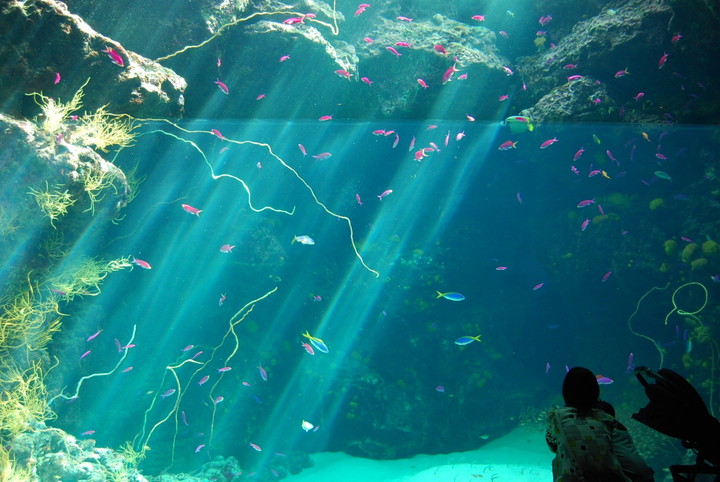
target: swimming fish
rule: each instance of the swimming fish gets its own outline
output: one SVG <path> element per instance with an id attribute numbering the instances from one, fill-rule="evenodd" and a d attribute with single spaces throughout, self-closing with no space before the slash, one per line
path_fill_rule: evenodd
<path id="1" fill-rule="evenodd" d="M 479 342 L 483 341 L 481 339 L 481 335 L 476 335 L 478 336 L 465 336 L 461 337 L 456 340 L 455 339 L 455 344 L 462 346 L 467 345 L 475 341 Z"/>
<path id="2" fill-rule="evenodd" d="M 299 242 L 300 244 L 307 245 L 313 245 L 315 244 L 314 240 L 310 237 L 306 235 L 302 235 L 298 236 L 294 236 L 294 237 L 291 243 L 292 244 L 295 242 Z"/>
<path id="3" fill-rule="evenodd" d="M 465 296 L 459 293 L 455 292 L 450 292 L 442 293 L 436 290 L 437 294 L 437 299 L 442 298 L 440 297 L 447 299 L 451 301 L 461 301 L 465 299 Z"/>
<path id="4" fill-rule="evenodd" d="M 329 351 L 328 347 L 322 339 L 313 336 L 307 331 L 301 336 L 308 338 L 313 347 L 319 351 L 324 353 L 328 353 Z"/>
<path id="5" fill-rule="evenodd" d="M 531 133 L 534 129 L 534 125 L 529 117 L 517 115 L 515 116 L 511 116 L 502 121 L 500 125 L 509 127 L 513 133 L 520 133 L 530 131 Z"/>

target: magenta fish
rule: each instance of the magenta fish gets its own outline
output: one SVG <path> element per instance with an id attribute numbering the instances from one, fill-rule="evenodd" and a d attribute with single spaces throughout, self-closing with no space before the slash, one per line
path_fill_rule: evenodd
<path id="1" fill-rule="evenodd" d="M 557 142 L 558 142 L 558 140 L 555 136 L 554 138 L 545 141 L 540 145 L 540 149 L 544 149 L 552 145 Z"/>
<path id="2" fill-rule="evenodd" d="M 106 46 L 105 50 L 101 51 L 108 55 L 113 63 L 121 67 L 124 67 L 124 61 L 122 57 L 114 49 L 108 46 Z"/>
<path id="3" fill-rule="evenodd" d="M 578 208 L 586 207 L 595 203 L 594 197 L 593 199 L 580 201 L 577 205 Z"/>
<path id="4" fill-rule="evenodd" d="M 214 82 L 223 93 L 227 95 L 229 94 L 229 89 L 227 85 L 218 79 L 217 78 Z"/>
<path id="5" fill-rule="evenodd" d="M 382 200 L 393 192 L 393 190 L 387 189 L 389 190 L 385 190 L 384 192 L 377 196 L 379 200 Z"/>
<path id="6" fill-rule="evenodd" d="M 162 394 L 161 393 L 161 398 L 165 399 L 166 398 L 172 395 L 176 392 L 176 389 L 172 388 L 167 390 Z"/>
<path id="7" fill-rule="evenodd" d="M 605 282 L 606 281 L 610 278 L 613 273 L 612 271 L 609 271 L 603 275 L 601 279 L 601 282 Z"/>

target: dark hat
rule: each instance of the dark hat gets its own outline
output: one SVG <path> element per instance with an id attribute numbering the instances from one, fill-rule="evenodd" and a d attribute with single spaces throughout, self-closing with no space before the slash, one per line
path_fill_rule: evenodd
<path id="1" fill-rule="evenodd" d="M 578 408 L 591 408 L 599 398 L 599 385 L 595 376 L 589 369 L 581 367 L 574 367 L 567 372 L 563 385 L 562 393 L 566 406 Z"/>

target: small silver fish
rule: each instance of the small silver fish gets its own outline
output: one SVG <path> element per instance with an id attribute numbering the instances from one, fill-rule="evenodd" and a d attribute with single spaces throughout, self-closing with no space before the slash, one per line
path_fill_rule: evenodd
<path id="1" fill-rule="evenodd" d="M 314 245 L 315 243 L 313 239 L 309 236 L 305 235 L 301 235 L 299 236 L 294 236 L 294 237 L 291 244 L 295 242 L 299 242 L 300 244 L 307 245 Z"/>

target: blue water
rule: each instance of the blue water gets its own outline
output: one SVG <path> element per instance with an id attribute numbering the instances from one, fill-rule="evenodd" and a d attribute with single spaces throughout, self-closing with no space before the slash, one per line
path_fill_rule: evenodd
<path id="1" fill-rule="evenodd" d="M 114 340 L 135 345 L 112 375 L 84 380 L 78 400 L 55 400 L 56 425 L 76 434 L 89 430 L 100 445 L 117 446 L 128 440 L 151 447 L 144 468 L 192 471 L 215 455 L 233 455 L 249 467 L 260 467 L 277 453 L 342 449 L 366 455 L 351 442 L 372 433 L 387 445 L 385 456 L 410 455 L 401 448 L 408 438 L 423 438 L 422 452 L 445 452 L 477 446 L 479 434 L 500 435 L 516 425 L 518 415 L 533 401 L 548 405 L 558 392 L 565 366 L 584 365 L 615 380 L 603 393 L 614 403 L 641 390 L 626 371 L 628 353 L 634 353 L 634 363 L 658 367 L 659 353 L 650 341 L 630 334 L 627 321 L 641 295 L 653 286 L 697 280 L 716 290 L 708 270 L 693 271 L 663 251 L 663 241 L 687 236 L 699 241 L 714 234 L 696 220 L 712 205 L 711 179 L 700 176 L 697 163 L 713 156 L 715 129 L 656 126 L 647 129 L 648 143 L 637 126 L 544 124 L 533 132 L 515 133 L 497 123 L 446 122 L 398 123 L 307 123 L 187 121 L 179 125 L 145 124 L 135 147 L 121 152 L 114 162 L 126 169 L 139 162 L 140 191 L 117 224 L 95 217 L 96 231 L 85 252 L 108 259 L 130 255 L 151 263 L 152 270 L 137 268 L 109 275 L 100 295 L 61 307 L 70 315 L 51 349 L 60 361 L 51 385 L 66 384 L 70 395 L 81 376 L 110 371 L 121 357 Z M 681 332 L 689 327 L 677 314 L 662 322 L 672 308 L 669 290 L 652 295 L 633 321 L 632 328 L 665 344 L 665 366 L 678 367 L 687 348 Z M 309 355 L 302 347 L 305 331 L 325 341 L 330 352 Z M 698 307 L 700 292 L 690 287 L 679 293 L 679 306 Z M 244 305 L 269 293 L 231 332 L 229 326 Z M 413 152 L 432 142 L 440 148 L 416 163 Z M 464 301 L 437 300 L 436 291 L 462 292 Z M 483 342 L 458 347 L 454 339 L 481 334 Z M 395 129 L 401 140 L 393 150 L 394 136 L 373 136 L 375 129 Z M 708 357 L 710 348 L 698 342 L 692 356 Z M 291 242 L 296 235 L 312 236 L 314 246 Z M 182 203 L 203 210 L 198 217 L 182 210 Z M 497 150 L 507 140 L 517 141 L 516 149 Z M 543 150 L 540 143 L 556 136 L 558 142 Z M 649 203 L 660 197 L 663 207 L 651 211 Z M 320 428 L 304 433 L 303 419 Z M 323 161 L 311 157 L 323 151 L 333 155 Z M 673 181 L 656 178 L 658 169 L 666 172 Z M 235 245 L 231 253 L 220 253 L 223 244 Z M 596 203 L 579 209 L 578 202 L 592 199 Z M 261 380 L 258 365 L 268 372 L 268 381 Z M 659 148 L 669 159 L 661 162 L 655 155 Z M 217 128 L 227 140 L 221 140 L 209 131 Z M 101 328 L 103 332 L 90 342 L 84 340 Z M 608 174 L 587 177 L 593 168 Z M 220 380 L 219 367 L 232 367 Z M 582 146 L 582 158 L 571 160 Z M 417 146 L 407 151 L 413 135 Z"/>

